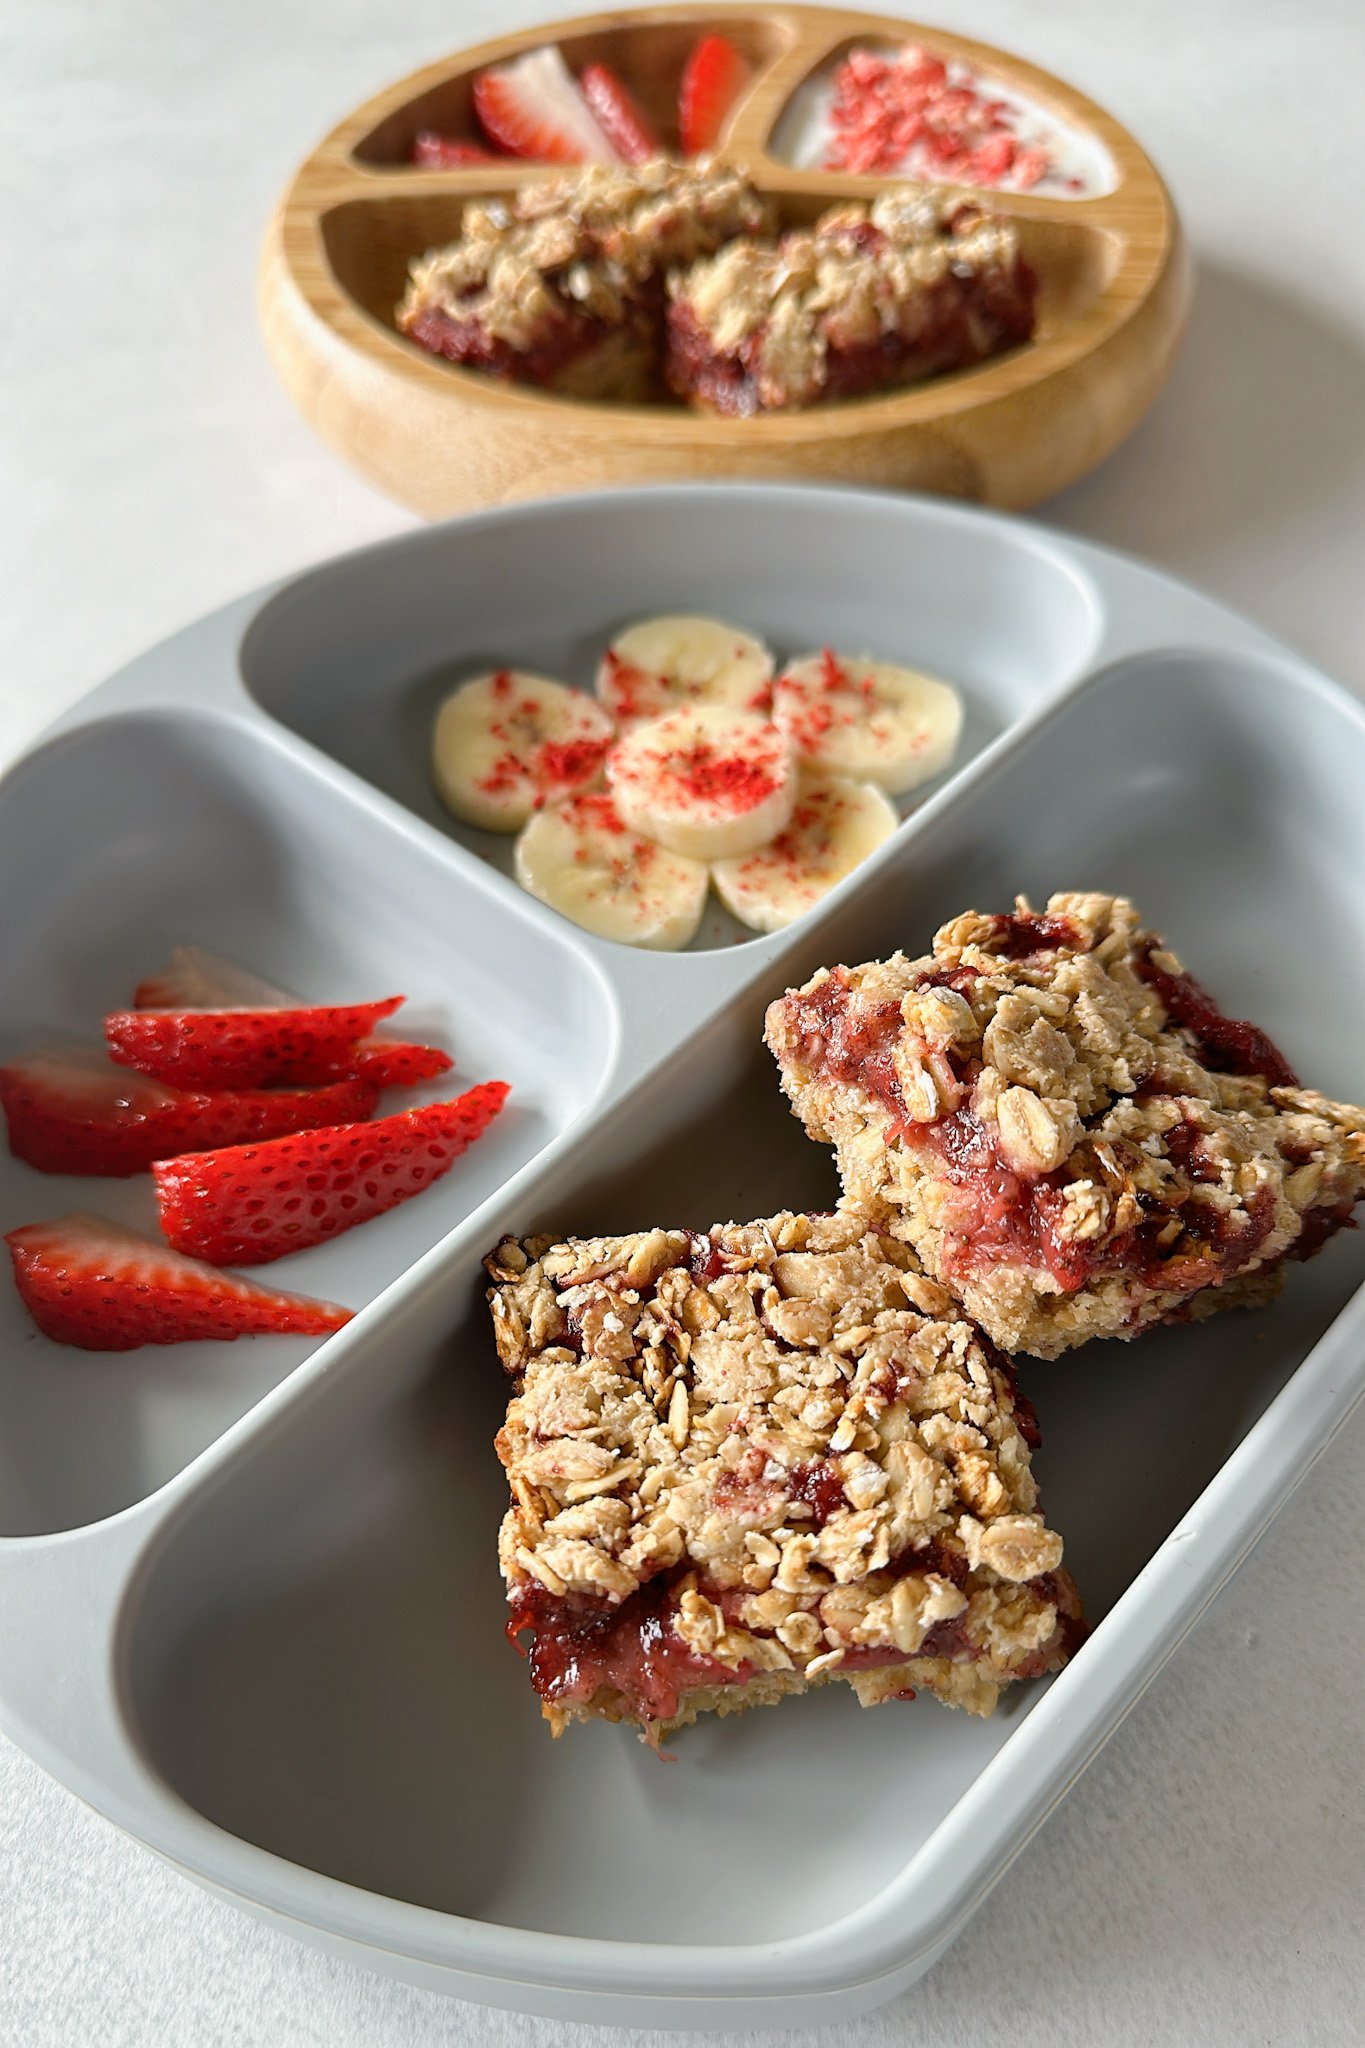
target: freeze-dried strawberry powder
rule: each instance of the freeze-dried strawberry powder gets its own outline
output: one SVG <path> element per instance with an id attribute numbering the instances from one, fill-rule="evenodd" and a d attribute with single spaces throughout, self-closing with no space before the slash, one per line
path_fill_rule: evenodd
<path id="1" fill-rule="evenodd" d="M 844 733 L 858 726 L 879 742 L 886 740 L 891 729 L 884 714 L 879 716 L 876 679 L 869 672 L 858 673 L 828 648 L 823 649 L 811 674 L 801 668 L 786 671 L 778 682 L 776 715 L 778 722 L 799 755 L 816 756 L 832 732 Z"/>
<path id="2" fill-rule="evenodd" d="M 890 53 L 854 48 L 835 72 L 829 120 L 835 135 L 823 168 L 873 174 L 908 167 L 930 178 L 987 187 L 1007 184 L 1019 190 L 1034 186 L 1052 167 L 1052 153 L 1038 143 L 1025 143 L 1014 133 L 1015 111 L 1006 100 L 991 96 L 964 66 L 953 67 L 920 46 L 910 44 Z"/>
<path id="3" fill-rule="evenodd" d="M 535 755 L 533 771 L 541 792 L 536 799 L 538 807 L 559 790 L 573 788 L 592 780 L 600 770 L 611 743 L 610 738 L 593 738 L 559 742 L 545 741 Z"/>
<path id="4" fill-rule="evenodd" d="M 603 695 L 612 713 L 621 721 L 655 717 L 663 714 L 669 706 L 670 693 L 664 680 L 625 660 L 609 647 L 603 657 Z"/>
<path id="5" fill-rule="evenodd" d="M 500 715 L 489 723 L 489 735 L 503 747 L 486 772 L 476 780 L 476 788 L 492 797 L 530 794 L 535 808 L 596 781 L 613 739 L 609 717 L 588 699 L 582 699 L 575 721 L 585 729 L 576 736 L 562 740 L 536 740 L 545 704 L 535 691 L 522 689 L 512 671 L 499 670 L 491 677 L 490 692 Z"/>
<path id="6" fill-rule="evenodd" d="M 719 753 L 704 745 L 699 745 L 670 764 L 672 778 L 679 788 L 696 799 L 738 812 L 749 810 L 766 800 L 778 788 L 780 779 L 770 766 L 753 757 Z"/>

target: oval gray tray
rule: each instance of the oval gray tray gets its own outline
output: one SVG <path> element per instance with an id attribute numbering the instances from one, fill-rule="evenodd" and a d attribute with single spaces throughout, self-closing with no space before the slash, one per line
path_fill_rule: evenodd
<path id="1" fill-rule="evenodd" d="M 1361 1253 L 1349 1235 L 1296 1275 L 1279 1305 L 1026 1369 L 1045 1427 L 1042 1486 L 1097 1629 L 1071 1667 L 980 1724 L 927 1703 L 867 1715 L 833 1691 L 688 1733 L 665 1768 L 623 1730 L 595 1726 L 552 1745 L 503 1629 L 493 1545 L 504 1485 L 489 1443 L 505 1398 L 480 1299 L 479 1256 L 505 1230 L 593 1231 L 742 1218 L 833 1199 L 833 1169 L 787 1114 L 759 1036 L 764 1001 L 818 964 L 925 944 L 943 916 L 1065 886 L 1128 891 L 1232 1009 L 1260 1020 L 1317 1086 L 1356 1099 L 1365 1085 L 1356 1021 L 1365 1009 L 1365 715 L 1353 700 L 1251 626 L 1161 575 L 1037 527 L 936 501 L 789 486 L 633 490 L 488 513 L 369 549 L 228 607 L 147 654 L 87 698 L 0 782 L 4 1052 L 54 1028 L 83 1032 L 178 940 L 198 939 L 320 999 L 407 989 L 412 1023 L 453 1046 L 459 1083 L 503 1074 L 515 1092 L 493 1133 L 423 1200 L 276 1268 L 281 1283 L 361 1305 L 356 1321 L 318 1348 L 282 1339 L 94 1357 L 48 1345 L 0 1289 L 0 1714 L 8 1731 L 67 1785 L 198 1880 L 301 1936 L 429 1986 L 553 2017 L 689 2028 L 818 2024 L 881 2003 L 929 1967 L 1158 1669 L 1365 1389 Z M 591 940 L 521 893 L 502 871 L 505 847 L 451 825 L 428 790 L 425 735 L 432 699 L 462 665 L 497 660 L 586 680 L 607 629 L 657 608 L 733 615 L 793 653 L 830 640 L 960 678 L 971 707 L 962 766 L 918 801 L 895 837 L 812 915 L 779 936 L 747 939 L 717 911 L 687 954 L 650 956 Z M 80 1205 L 151 1223 L 146 1184 L 58 1182 L 0 1160 L 0 1229 Z"/>

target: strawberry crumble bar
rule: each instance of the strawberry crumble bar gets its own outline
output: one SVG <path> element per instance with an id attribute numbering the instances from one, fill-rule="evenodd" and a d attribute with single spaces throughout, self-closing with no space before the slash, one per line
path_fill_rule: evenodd
<path id="1" fill-rule="evenodd" d="M 865 1706 L 927 1690 L 946 1703 L 987 1715 L 1008 1682 L 1060 1669 L 1081 1635 L 1078 1595 L 1062 1564 L 1062 1539 L 1043 1522 L 1029 1459 L 1037 1431 L 1004 1360 L 965 1322 L 903 1244 L 870 1231 L 851 1215 L 784 1214 L 763 1222 L 564 1242 L 504 1239 L 486 1261 L 498 1353 L 516 1388 L 496 1444 L 514 1496 L 501 1530 L 500 1557 L 510 1602 L 509 1637 L 523 1647 L 553 1733 L 590 1718 L 636 1722 L 650 1743 L 708 1711 L 724 1715 L 844 1678 Z"/>
<path id="2" fill-rule="evenodd" d="M 1278 1288 L 1285 1257 L 1307 1258 L 1347 1222 L 1365 1187 L 1365 1112 L 1302 1088 L 1281 1052 L 1255 1026 L 1227 1017 L 1123 897 L 1061 893 L 1036 914 L 1021 897 L 1013 914 L 966 913 L 938 931 L 930 955 L 824 970 L 770 1006 L 766 1033 L 786 1090 L 811 1136 L 834 1144 L 848 1205 L 907 1244 L 1002 1350 L 1052 1357 L 1095 1336 L 1132 1337 L 1147 1326 L 1266 1298 Z"/>
<path id="3" fill-rule="evenodd" d="M 424 348 L 463 366 L 580 399 L 638 401 L 660 396 L 658 368 L 664 273 L 670 266 L 694 262 L 737 235 L 770 232 L 772 208 L 739 172 L 703 161 L 686 167 L 658 160 L 634 167 L 594 164 L 526 186 L 512 198 L 470 202 L 464 210 L 459 238 L 415 261 L 397 319 L 400 331 Z"/>
<path id="4" fill-rule="evenodd" d="M 942 198 L 916 186 L 901 186 L 866 205 L 850 203 L 829 210 L 810 228 L 789 232 L 776 241 L 738 239 L 669 280 L 667 379 L 675 393 L 718 413 L 741 416 L 896 388 L 938 372 L 961 368 L 1028 340 L 1033 333 L 1036 280 L 1020 253 L 1015 226 L 958 197 Z"/>

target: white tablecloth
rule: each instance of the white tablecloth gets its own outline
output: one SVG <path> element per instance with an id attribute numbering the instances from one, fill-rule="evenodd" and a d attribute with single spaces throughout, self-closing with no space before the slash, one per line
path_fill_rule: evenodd
<path id="1" fill-rule="evenodd" d="M 253 276 L 260 227 L 292 164 L 335 117 L 390 77 L 538 12 L 507 0 L 10 0 L 0 12 L 0 237 L 7 315 L 0 332 L 0 742 L 5 759 L 66 704 L 143 646 L 247 587 L 409 523 L 314 442 L 273 380 L 254 327 Z M 836 2032 L 842 2048 L 941 2043 L 976 2048 L 1106 2048 L 1168 2040 L 1189 2048 L 1365 2041 L 1365 1590 L 1365 1416 L 1357 1416 L 1195 1634 L 944 1962 L 898 2005 Z M 1365 157 L 1360 138 L 1365 16 L 1360 0 L 1249 6 L 1238 0 L 962 1 L 941 15 L 969 34 L 1016 47 L 1076 82 L 1136 130 L 1168 177 L 1190 228 L 1200 273 L 1192 331 L 1167 393 L 1127 447 L 1043 516 L 1147 556 L 1252 615 L 1365 692 Z M 5 2048 L 380 2048 L 462 2040 L 538 2044 L 578 2031 L 479 2011 L 335 1963 L 264 1930 L 168 1871 L 0 1743 L 0 2043 Z M 584 2048 L 623 2048 L 625 2035 L 583 2029 Z"/>

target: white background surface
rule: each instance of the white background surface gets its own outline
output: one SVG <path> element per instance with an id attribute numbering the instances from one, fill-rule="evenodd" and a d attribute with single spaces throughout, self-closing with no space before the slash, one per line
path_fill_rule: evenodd
<path id="1" fill-rule="evenodd" d="M 249 586 L 409 523 L 315 444 L 273 381 L 254 328 L 253 273 L 259 231 L 293 163 L 336 117 L 392 77 L 543 8 L 484 0 L 4 0 L 0 8 L 0 250 L 7 314 L 0 328 L 0 752 L 5 759 L 67 703 L 143 646 Z M 884 2013 L 819 2038 L 850 2048 L 1085 2048 L 1365 2042 L 1365 1415 L 1358 1415 L 1216 1606 L 942 1965 Z M 1365 156 L 1360 129 L 1365 40 L 1362 0 L 1049 0 L 964 0 L 931 13 L 1069 77 L 1137 131 L 1169 179 L 1192 234 L 1200 277 L 1191 334 L 1166 395 L 1132 441 L 1095 476 L 1043 509 L 1042 517 L 1146 556 L 1244 609 L 1365 694 Z M 482 2013 L 334 1963 L 262 1929 L 158 1865 L 0 1742 L 0 2048 L 393 2048 L 458 2042 L 622 2048 L 631 2037 Z"/>

